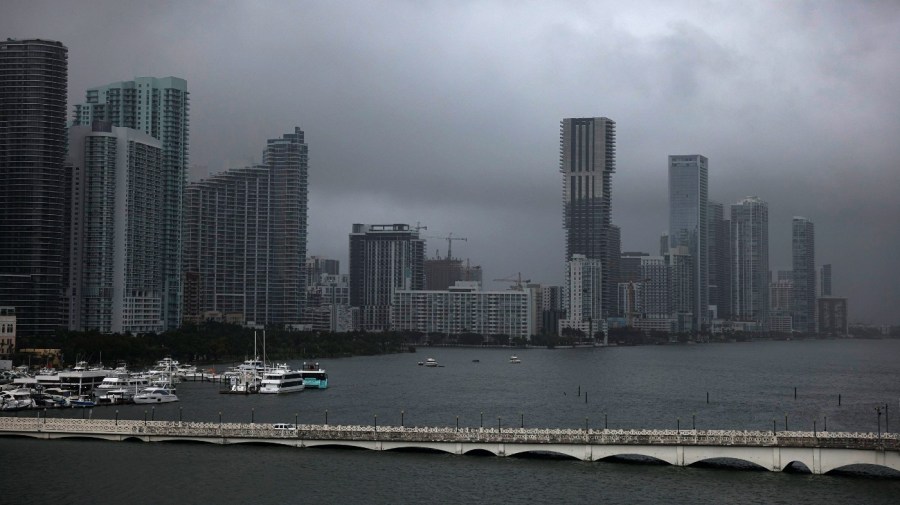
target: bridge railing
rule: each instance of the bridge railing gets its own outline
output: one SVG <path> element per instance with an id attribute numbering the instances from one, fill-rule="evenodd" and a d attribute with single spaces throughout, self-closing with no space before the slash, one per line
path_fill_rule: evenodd
<path id="1" fill-rule="evenodd" d="M 0 417 L 0 433 L 56 433 L 62 435 L 99 435 L 218 438 L 296 439 L 305 440 L 423 442 L 544 444 L 647 445 L 750 446 L 807 447 L 900 450 L 900 436 L 894 433 L 886 434 L 847 432 L 823 432 L 787 431 L 778 432 L 747 430 L 633 430 L 617 429 L 609 430 L 550 428 L 499 428 L 409 427 L 357 425 L 328 425 L 314 424 L 280 425 L 265 423 L 236 423 L 50 418 L 36 417 Z"/>

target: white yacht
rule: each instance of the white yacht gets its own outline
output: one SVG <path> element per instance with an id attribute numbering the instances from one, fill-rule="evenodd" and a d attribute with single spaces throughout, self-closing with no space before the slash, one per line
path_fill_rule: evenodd
<path id="1" fill-rule="evenodd" d="M 279 364 L 273 369 L 267 371 L 263 376 L 259 393 L 266 393 L 270 394 L 297 392 L 304 390 L 304 380 L 302 372 L 297 370 L 290 370 L 287 364 Z"/>
<path id="2" fill-rule="evenodd" d="M 139 404 L 149 404 L 175 402 L 179 400 L 173 389 L 154 387 L 149 387 L 136 394 L 133 399 L 134 403 Z"/>
<path id="3" fill-rule="evenodd" d="M 514 355 L 509 358 L 509 363 L 514 364 L 520 364 L 521 362 L 520 358 L 518 358 L 518 357 Z"/>
<path id="4" fill-rule="evenodd" d="M 437 361 L 433 358 L 427 358 L 424 363 L 424 366 L 429 367 L 437 367 L 438 365 Z"/>
<path id="5" fill-rule="evenodd" d="M 30 389 L 22 388 L 0 392 L 0 410 L 5 411 L 12 411 L 32 408 L 35 404 L 31 394 L 32 393 Z"/>
<path id="6" fill-rule="evenodd" d="M 115 376 L 105 378 L 94 390 L 94 395 L 98 404 L 112 404 L 128 402 L 132 400 L 134 396 L 151 385 L 150 379 L 145 376 L 137 375 L 132 375 L 124 371 L 118 371 Z"/>

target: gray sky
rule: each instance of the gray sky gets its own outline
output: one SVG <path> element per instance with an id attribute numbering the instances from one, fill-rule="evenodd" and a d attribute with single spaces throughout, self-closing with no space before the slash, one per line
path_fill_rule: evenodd
<path id="1" fill-rule="evenodd" d="M 613 222 L 622 227 L 623 249 L 656 253 L 659 234 L 668 228 L 667 155 L 700 153 L 710 158 L 710 198 L 728 204 L 752 194 L 769 202 L 770 269 L 790 269 L 791 216 L 806 216 L 816 224 L 818 264 L 833 263 L 835 295 L 850 297 L 851 320 L 900 324 L 900 198 L 900 3 L 893 1 L 792 1 L 716 2 L 486 1 L 258 2 L 68 1 L 4 0 L 0 20 L 0 37 L 59 39 L 69 48 L 69 104 L 83 101 L 85 88 L 145 75 L 185 77 L 191 94 L 191 153 L 193 178 L 258 161 L 266 139 L 303 127 L 310 147 L 309 253 L 340 259 L 345 270 L 351 223 L 422 223 L 426 235 L 468 237 L 468 242 L 453 242 L 454 254 L 483 266 L 487 281 L 520 273 L 536 282 L 561 285 L 564 253 L 558 148 L 559 120 L 565 117 L 607 116 L 617 121 L 617 171 L 613 180 Z M 428 252 L 446 251 L 446 240 L 429 240 Z"/>

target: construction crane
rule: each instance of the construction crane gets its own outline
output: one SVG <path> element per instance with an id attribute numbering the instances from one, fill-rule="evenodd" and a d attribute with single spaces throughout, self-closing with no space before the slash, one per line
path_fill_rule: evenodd
<path id="1" fill-rule="evenodd" d="M 496 279 L 492 279 L 496 282 L 511 282 L 515 284 L 515 286 L 513 289 L 520 291 L 524 290 L 524 285 L 532 281 L 531 280 L 522 278 L 521 272 L 519 272 L 515 278 L 511 276 L 506 278 Z"/>
<path id="2" fill-rule="evenodd" d="M 463 237 L 454 237 L 453 233 L 449 233 L 448 236 L 444 237 L 434 236 L 429 236 L 425 238 L 430 238 L 447 240 L 448 245 L 446 261 L 450 261 L 452 258 L 452 241 L 456 240 L 463 241 L 467 241 L 467 238 Z"/>

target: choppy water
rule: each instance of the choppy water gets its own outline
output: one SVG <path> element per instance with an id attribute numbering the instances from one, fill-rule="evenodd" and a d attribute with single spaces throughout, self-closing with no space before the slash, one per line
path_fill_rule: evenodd
<path id="1" fill-rule="evenodd" d="M 148 409 L 142 406 L 96 408 L 91 411 L 51 411 L 49 415 L 199 420 L 246 421 L 266 422 L 324 422 L 326 409 L 331 424 L 379 424 L 442 425 L 479 426 L 520 426 L 583 427 L 586 419 L 593 428 L 673 428 L 680 422 L 681 427 L 755 429 L 783 428 L 786 414 L 790 429 L 823 429 L 827 418 L 828 430 L 873 431 L 886 428 L 884 416 L 878 418 L 875 406 L 889 405 L 890 431 L 900 430 L 900 340 L 767 342 L 734 344 L 543 350 L 420 348 L 419 353 L 322 361 L 329 373 L 330 389 L 286 395 L 220 395 L 216 384 L 190 382 L 179 386 L 180 403 Z M 900 498 L 900 479 L 865 476 L 817 476 L 711 468 L 687 468 L 619 463 L 321 449 L 297 449 L 263 446 L 228 446 L 122 443 L 81 440 L 0 439 L 5 469 L 0 473 L 0 503 L 292 503 L 311 501 L 326 503 L 599 503 L 897 503 Z M 430 369 L 416 365 L 429 356 L 444 366 Z M 513 352 L 523 360 L 519 365 L 507 363 Z"/>

